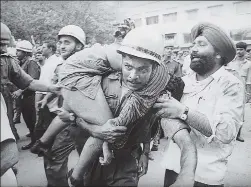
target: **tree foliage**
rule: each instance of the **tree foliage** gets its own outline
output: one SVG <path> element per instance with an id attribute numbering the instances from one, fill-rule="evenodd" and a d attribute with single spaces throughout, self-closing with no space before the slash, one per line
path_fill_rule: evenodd
<path id="1" fill-rule="evenodd" d="M 31 40 L 31 35 L 33 35 L 36 43 L 40 43 L 45 40 L 52 39 L 56 40 L 57 34 L 62 27 L 71 24 L 79 26 L 84 30 L 89 38 L 95 38 L 97 42 L 102 43 L 112 42 L 112 33 L 114 29 L 112 23 L 115 19 L 116 3 L 112 4 L 111 3 L 107 4 L 99 1 L 1 1 L 1 22 L 5 23 L 10 29 L 13 35 L 17 39 L 22 39 Z"/>

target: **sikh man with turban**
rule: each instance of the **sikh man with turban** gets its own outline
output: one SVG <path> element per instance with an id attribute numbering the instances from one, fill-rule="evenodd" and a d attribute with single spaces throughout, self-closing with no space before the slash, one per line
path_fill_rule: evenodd
<path id="1" fill-rule="evenodd" d="M 244 96 L 244 87 L 241 81 L 236 77 L 225 69 L 225 65 L 234 59 L 236 52 L 235 46 L 227 34 L 219 27 L 210 23 L 204 22 L 198 24 L 193 27 L 191 33 L 193 40 L 193 46 L 191 50 L 191 62 L 190 67 L 194 72 L 183 77 L 185 84 L 183 95 L 180 102 L 172 98 L 160 98 L 154 107 L 159 109 L 158 114 L 163 118 L 181 118 L 191 130 L 190 135 L 197 148 L 197 165 L 195 175 L 195 187 L 204 186 L 224 187 L 224 179 L 227 169 L 228 158 L 232 153 L 237 134 L 242 120 Z M 176 179 L 177 175 L 181 170 L 179 162 L 179 158 L 180 152 L 178 146 L 170 139 L 168 147 L 165 151 L 163 163 L 166 169 L 165 180 L 165 186 L 170 186 Z M 186 184 L 181 185 L 186 186 Z"/>

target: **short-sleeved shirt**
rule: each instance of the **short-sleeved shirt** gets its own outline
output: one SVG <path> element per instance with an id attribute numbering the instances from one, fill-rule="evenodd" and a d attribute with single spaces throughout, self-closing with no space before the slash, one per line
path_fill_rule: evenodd
<path id="1" fill-rule="evenodd" d="M 245 59 L 242 61 L 241 61 L 236 58 L 234 60 L 229 63 L 226 67 L 226 69 L 234 71 L 236 71 L 241 78 L 245 86 L 246 83 L 247 84 L 251 84 L 251 61 L 250 61 L 246 59 Z"/>
<path id="2" fill-rule="evenodd" d="M 7 54 L 1 54 L 1 91 L 2 93 L 2 89 L 6 89 L 4 87 L 9 83 L 11 82 L 15 84 L 19 89 L 26 89 L 30 84 L 33 80 L 33 78 L 29 75 L 17 64 L 19 63 L 15 63 L 14 59 L 11 55 Z"/>
<path id="3" fill-rule="evenodd" d="M 40 66 L 36 63 L 38 62 L 34 61 L 31 57 L 25 57 L 24 59 L 20 61 L 20 65 L 23 70 L 34 79 L 38 80 L 40 75 Z M 35 91 L 30 90 L 26 90 L 23 92 L 23 96 L 27 96 L 34 95 L 35 93 Z"/>

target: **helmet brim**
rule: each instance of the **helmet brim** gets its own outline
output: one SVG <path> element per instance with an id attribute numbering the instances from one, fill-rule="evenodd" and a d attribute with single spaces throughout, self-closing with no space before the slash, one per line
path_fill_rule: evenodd
<path id="1" fill-rule="evenodd" d="M 146 54 L 135 49 L 127 46 L 122 46 L 116 51 L 120 54 L 127 54 L 141 58 L 152 60 L 158 63 L 159 64 L 161 64 L 161 60 L 160 60 L 157 58 L 153 56 Z"/>

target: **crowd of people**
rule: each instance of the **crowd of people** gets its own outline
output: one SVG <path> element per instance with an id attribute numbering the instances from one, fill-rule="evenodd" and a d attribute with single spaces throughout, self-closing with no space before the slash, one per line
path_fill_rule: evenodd
<path id="1" fill-rule="evenodd" d="M 164 183 L 165 187 L 187 186 L 191 187 L 224 186 L 224 178 L 226 174 L 228 158 L 232 153 L 235 141 L 244 142 L 241 131 L 245 117 L 245 104 L 251 101 L 251 53 L 246 42 L 235 43 L 219 26 L 206 22 L 198 23 L 191 30 L 193 44 L 185 48 L 175 46 L 170 43 L 164 44 L 161 34 L 153 28 L 146 32 L 143 28 L 136 28 L 131 20 L 126 20 L 114 33 L 114 42 L 110 44 L 88 43 L 84 29 L 74 25 L 67 25 L 58 31 L 57 41 L 44 41 L 42 45 L 35 46 L 27 40 L 18 41 L 15 46 L 16 54 L 11 55 L 8 46 L 13 42 L 11 32 L 5 24 L 1 23 L 1 186 L 18 186 L 15 175 L 18 158 L 17 142 L 20 138 L 15 125 L 21 122 L 21 114 L 29 131 L 26 136 L 31 138 L 30 143 L 21 147 L 22 150 L 30 150 L 30 154 L 36 154 L 43 158 L 44 169 L 49 187 L 64 186 L 138 186 L 139 178 L 147 173 L 149 160 L 153 159 L 149 152 L 157 151 L 161 138 L 168 138 L 167 148 L 161 163 L 166 169 Z M 69 155 L 75 148 L 79 155 L 78 163 L 69 170 L 68 165 Z"/>

